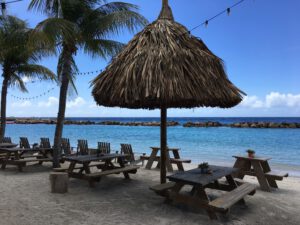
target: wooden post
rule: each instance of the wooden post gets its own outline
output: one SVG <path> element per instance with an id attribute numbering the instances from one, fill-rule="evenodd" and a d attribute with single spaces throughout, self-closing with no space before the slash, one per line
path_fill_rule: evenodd
<path id="1" fill-rule="evenodd" d="M 161 176 L 160 181 L 161 179 L 161 184 L 166 183 L 166 160 L 167 142 L 167 110 L 165 106 L 161 107 L 161 128 L 161 154 L 160 161 L 161 159 L 160 166 L 160 170 Z"/>
<path id="2" fill-rule="evenodd" d="M 163 19 L 174 20 L 173 14 L 171 9 L 168 3 L 168 0 L 162 0 L 162 9 L 159 16 L 159 19 Z"/>
<path id="3" fill-rule="evenodd" d="M 51 192 L 54 193 L 66 193 L 68 190 L 68 173 L 62 172 L 51 172 L 49 176 L 51 187 Z"/>

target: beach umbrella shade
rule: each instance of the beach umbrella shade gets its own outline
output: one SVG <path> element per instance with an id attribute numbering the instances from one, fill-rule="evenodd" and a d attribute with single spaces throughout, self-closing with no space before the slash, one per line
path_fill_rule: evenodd
<path id="1" fill-rule="evenodd" d="M 244 93 L 231 83 L 226 74 L 222 60 L 211 52 L 204 43 L 203 41 L 191 35 L 184 26 L 174 21 L 172 11 L 168 4 L 168 0 L 163 0 L 162 9 L 157 20 L 147 26 L 132 39 L 124 48 L 111 62 L 102 73 L 97 76 L 92 82 L 92 94 L 98 105 L 110 107 L 118 107 L 134 109 L 160 109 L 161 113 L 161 183 L 166 183 L 166 165 L 165 165 L 167 146 L 167 108 L 181 108 L 212 107 L 229 108 L 234 106 L 241 102 Z"/>

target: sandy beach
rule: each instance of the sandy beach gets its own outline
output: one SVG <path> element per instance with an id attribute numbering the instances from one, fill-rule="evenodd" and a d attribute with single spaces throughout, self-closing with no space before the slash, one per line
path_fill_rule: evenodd
<path id="1" fill-rule="evenodd" d="M 0 172 L 0 194 L 1 198 L 0 209 L 0 225 L 37 225 L 86 224 L 90 225 L 97 224 L 137 224 L 179 225 L 184 224 L 230 224 L 241 225 L 266 224 L 279 225 L 300 223 L 300 178 L 290 177 L 279 182 L 279 189 L 271 193 L 263 192 L 258 188 L 257 192 L 254 196 L 246 197 L 247 207 L 237 205 L 232 208 L 228 218 L 217 221 L 210 221 L 205 211 L 193 211 L 183 206 L 165 204 L 163 198 L 150 191 L 149 186 L 159 183 L 159 171 L 140 169 L 137 174 L 131 176 L 132 180 L 126 180 L 120 175 L 113 175 L 105 178 L 93 188 L 89 188 L 88 183 L 77 179 L 69 179 L 69 192 L 65 194 L 50 194 L 49 175 L 52 164 L 34 165 L 26 167 L 23 173 L 17 172 L 16 167 L 9 167 L 5 170 Z M 247 181 L 257 184 L 254 178 L 246 177 Z"/>

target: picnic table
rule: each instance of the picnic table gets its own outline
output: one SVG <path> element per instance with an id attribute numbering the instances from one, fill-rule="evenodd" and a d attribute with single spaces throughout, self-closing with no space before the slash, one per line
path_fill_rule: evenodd
<path id="1" fill-rule="evenodd" d="M 246 156 L 232 156 L 237 159 L 234 165 L 234 168 L 238 168 L 239 170 L 234 176 L 238 178 L 243 179 L 245 175 L 253 176 L 257 177 L 259 183 L 262 190 L 270 192 L 271 191 L 271 187 L 274 188 L 278 188 L 278 186 L 276 182 L 276 180 L 283 180 L 283 177 L 288 177 L 288 173 L 287 173 L 272 171 L 268 162 L 271 158 L 267 157 L 255 157 L 251 158 Z"/>
<path id="2" fill-rule="evenodd" d="M 95 186 L 95 182 L 99 182 L 103 176 L 107 176 L 107 175 L 123 173 L 123 174 L 126 179 L 130 179 L 129 173 L 136 173 L 139 166 L 133 165 L 125 165 L 124 160 L 128 155 L 124 154 L 100 154 L 99 156 L 95 155 L 85 155 L 71 156 L 65 157 L 65 160 L 70 162 L 69 168 L 65 169 L 68 173 L 69 177 L 81 179 L 89 181 L 90 188 Z M 100 170 L 91 172 L 90 167 L 95 167 Z M 116 158 L 118 166 L 116 166 L 113 162 Z"/>
<path id="3" fill-rule="evenodd" d="M 226 214 L 229 210 L 231 206 L 238 202 L 245 204 L 244 197 L 247 195 L 253 195 L 255 192 L 255 185 L 243 182 L 237 182 L 231 175 L 239 170 L 235 168 L 223 167 L 210 165 L 211 174 L 202 174 L 200 169 L 194 169 L 187 171 L 177 173 L 167 177 L 170 182 L 151 187 L 150 189 L 167 198 L 168 201 L 176 203 L 181 203 L 191 207 L 205 209 L 210 219 L 217 219 L 216 212 L 224 213 Z M 207 188 L 225 191 L 227 192 L 213 200 L 209 197 L 206 191 Z M 186 185 L 192 186 L 191 192 L 188 194 L 180 193 L 181 189 Z M 227 182 L 218 181 L 225 176 Z"/>
<path id="4" fill-rule="evenodd" d="M 191 160 L 185 159 L 181 159 L 179 153 L 180 148 L 167 148 L 166 161 L 167 170 L 170 172 L 173 172 L 173 169 L 172 164 L 176 164 L 179 171 L 184 171 L 183 163 L 191 163 Z M 144 160 L 148 160 L 148 161 L 145 167 L 147 169 L 151 169 L 152 166 L 154 161 L 158 161 L 157 167 L 159 168 L 160 166 L 160 158 L 158 155 L 159 150 L 160 152 L 160 147 L 150 147 L 152 150 L 150 156 L 141 156 L 141 159 Z M 175 158 L 171 158 L 170 156 L 170 152 L 172 152 L 174 157 Z"/>
<path id="5" fill-rule="evenodd" d="M 14 147 L 12 148 L 0 148 L 0 153 L 3 153 L 4 155 L 5 156 L 0 159 L 1 165 L 2 163 L 1 169 L 5 169 L 7 164 L 8 165 L 16 165 L 21 173 L 23 171 L 23 167 L 25 167 L 28 162 L 37 162 L 40 164 L 44 163 L 42 162 L 47 162 L 52 161 L 52 148 L 24 148 Z"/>

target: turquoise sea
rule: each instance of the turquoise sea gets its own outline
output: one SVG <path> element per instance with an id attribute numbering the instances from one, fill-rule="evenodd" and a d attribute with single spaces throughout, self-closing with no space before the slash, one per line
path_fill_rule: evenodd
<path id="1" fill-rule="evenodd" d="M 245 154 L 245 151 L 250 148 L 255 150 L 258 155 L 272 157 L 271 165 L 277 169 L 287 170 L 293 175 L 300 176 L 300 129 L 276 129 L 232 128 L 228 127 L 210 128 L 185 128 L 182 125 L 168 128 L 168 145 L 171 147 L 177 147 L 181 148 L 181 157 L 192 159 L 193 164 L 205 161 L 212 163 L 227 165 L 232 165 L 234 161 L 231 155 L 240 154 Z M 145 153 L 150 154 L 150 146 L 159 146 L 160 136 L 160 131 L 159 127 L 139 127 L 117 126 L 89 125 L 85 126 L 75 125 L 64 126 L 64 137 L 70 138 L 72 146 L 76 147 L 77 143 L 77 139 L 87 139 L 90 147 L 96 147 L 98 141 L 110 142 L 114 151 L 120 150 L 120 143 L 130 143 L 136 152 Z M 49 137 L 51 141 L 53 138 L 55 125 L 29 125 L 7 124 L 7 136 L 11 136 L 14 142 L 18 142 L 20 136 L 28 136 L 30 143 L 38 143 L 40 137 Z M 182 124 L 188 121 L 217 121 L 224 123 L 255 121 L 290 122 L 300 122 L 300 118 L 169 118 L 168 120 L 178 121 Z M 74 120 L 107 121 L 159 121 L 159 118 L 68 118 Z"/>

